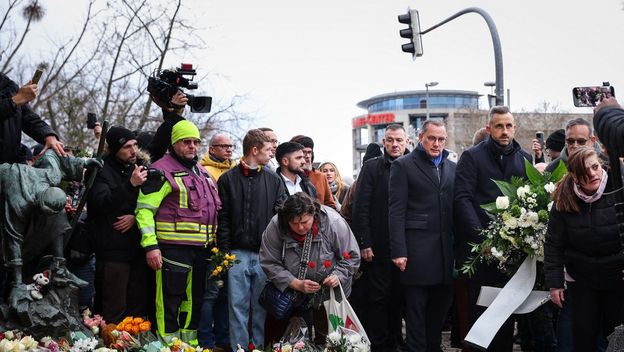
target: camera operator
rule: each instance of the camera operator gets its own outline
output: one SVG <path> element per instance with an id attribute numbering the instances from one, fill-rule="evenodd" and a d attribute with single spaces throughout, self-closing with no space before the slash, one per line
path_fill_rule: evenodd
<path id="1" fill-rule="evenodd" d="M 66 156 L 63 145 L 58 139 L 58 137 L 49 125 L 45 122 L 29 107 L 28 103 L 36 98 L 38 88 L 37 84 L 33 84 L 29 81 L 26 85 L 20 87 L 7 76 L 0 72 L 0 142 L 0 163 L 13 163 L 21 161 L 18 153 L 21 142 L 21 132 L 25 133 L 39 143 L 46 145 L 43 152 L 47 149 L 53 149 L 58 156 Z"/>
<path id="2" fill-rule="evenodd" d="M 108 150 L 104 157 L 104 167 L 97 175 L 88 197 L 88 221 L 90 232 L 94 239 L 96 258 L 96 312 L 100 313 L 106 321 L 118 323 L 126 316 L 144 316 L 146 312 L 146 286 L 147 268 L 140 242 L 141 235 L 137 227 L 134 213 L 140 186 L 148 179 L 148 172 L 137 164 L 137 141 L 134 133 L 124 127 L 112 126 L 106 135 Z"/>
<path id="3" fill-rule="evenodd" d="M 177 91 L 172 97 L 170 102 L 164 102 L 154 95 L 150 95 L 153 101 L 162 108 L 164 121 L 157 130 L 151 142 L 147 148 L 151 158 L 151 162 L 153 163 L 164 156 L 170 143 L 171 134 L 173 126 L 178 122 L 185 119 L 181 116 L 184 112 L 184 108 L 188 101 L 187 96 L 181 91 Z M 171 107 L 172 104 L 175 107 Z"/>

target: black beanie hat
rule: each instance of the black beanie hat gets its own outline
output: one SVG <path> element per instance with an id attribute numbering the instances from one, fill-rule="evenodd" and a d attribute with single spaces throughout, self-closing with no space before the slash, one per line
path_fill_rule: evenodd
<path id="1" fill-rule="evenodd" d="M 565 141 L 565 133 L 564 129 L 560 129 L 553 132 L 553 133 L 549 135 L 545 143 L 546 144 L 546 148 L 551 150 L 560 152 L 564 147 Z"/>
<path id="2" fill-rule="evenodd" d="M 380 156 L 383 154 L 379 145 L 380 144 L 374 143 L 370 143 L 367 147 L 366 151 L 363 157 L 363 162 L 364 162 L 375 157 Z"/>
<path id="3" fill-rule="evenodd" d="M 283 143 L 282 143 L 276 148 L 275 155 L 276 160 L 279 164 L 282 158 L 286 155 L 299 150 L 303 150 L 304 146 L 302 144 L 295 142 L 285 142 Z"/>
<path id="4" fill-rule="evenodd" d="M 302 135 L 297 135 L 291 139 L 291 142 L 296 142 L 304 146 L 304 147 L 314 149 L 314 143 L 312 139 L 312 138 Z"/>
<path id="5" fill-rule="evenodd" d="M 110 154 L 114 156 L 121 148 L 125 144 L 129 141 L 136 139 L 136 138 L 133 132 L 123 127 L 113 126 L 108 131 L 106 135 L 106 141 L 110 150 Z"/>

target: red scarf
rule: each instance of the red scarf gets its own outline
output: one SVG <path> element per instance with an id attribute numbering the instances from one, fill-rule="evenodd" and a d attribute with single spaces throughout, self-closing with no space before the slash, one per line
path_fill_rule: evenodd
<path id="1" fill-rule="evenodd" d="M 300 235 L 291 230 L 290 232 L 293 239 L 302 244 L 304 243 L 307 233 L 303 235 Z M 318 233 L 318 221 L 315 220 L 311 229 L 313 239 Z"/>

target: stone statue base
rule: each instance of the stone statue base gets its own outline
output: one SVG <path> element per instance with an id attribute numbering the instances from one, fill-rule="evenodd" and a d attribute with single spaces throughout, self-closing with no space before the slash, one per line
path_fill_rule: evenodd
<path id="1" fill-rule="evenodd" d="M 51 285 L 48 291 L 43 294 L 43 298 L 39 300 L 32 299 L 29 292 L 22 288 L 18 288 L 16 294 L 18 301 L 18 308 L 14 309 L 6 304 L 0 305 L 0 331 L 19 330 L 38 339 L 47 336 L 56 337 L 67 336 L 70 331 L 80 331 L 89 337 L 93 336 L 90 330 L 83 325 L 81 315 L 78 308 L 78 289 L 73 287 L 60 287 Z"/>

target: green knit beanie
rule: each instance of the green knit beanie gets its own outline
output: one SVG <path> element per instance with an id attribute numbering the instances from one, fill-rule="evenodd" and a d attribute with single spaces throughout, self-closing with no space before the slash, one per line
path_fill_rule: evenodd
<path id="1" fill-rule="evenodd" d="M 174 125 L 172 129 L 171 140 L 172 145 L 176 143 L 176 142 L 180 140 L 189 138 L 200 139 L 200 133 L 196 125 L 191 122 L 187 120 L 181 120 Z"/>

